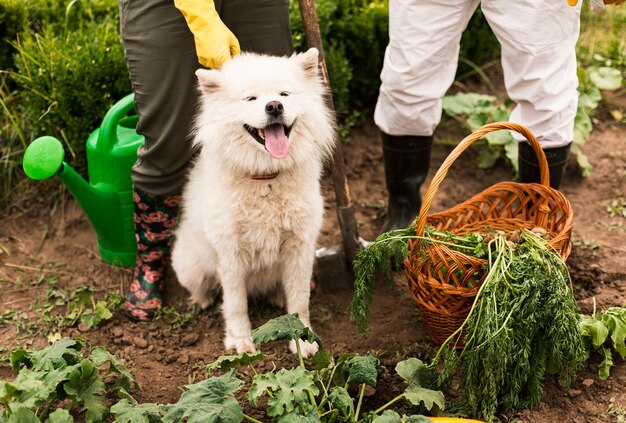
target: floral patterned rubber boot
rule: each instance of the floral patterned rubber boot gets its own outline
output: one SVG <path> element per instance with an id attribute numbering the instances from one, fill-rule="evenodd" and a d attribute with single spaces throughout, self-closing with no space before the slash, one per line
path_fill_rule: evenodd
<path id="1" fill-rule="evenodd" d="M 135 229 L 138 251 L 134 273 L 125 304 L 125 311 L 130 318 L 137 321 L 147 321 L 152 319 L 161 305 L 164 279 L 174 238 L 174 230 L 177 225 L 181 198 L 179 195 L 163 196 L 155 196 L 147 194 L 135 188 L 134 193 L 134 217 Z"/>

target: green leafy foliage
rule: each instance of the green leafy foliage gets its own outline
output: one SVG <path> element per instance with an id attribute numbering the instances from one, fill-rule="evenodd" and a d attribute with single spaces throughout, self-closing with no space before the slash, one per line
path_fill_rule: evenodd
<path id="1" fill-rule="evenodd" d="M 366 384 L 375 387 L 377 379 L 377 369 L 380 364 L 379 360 L 374 356 L 370 354 L 363 356 L 356 356 L 348 359 L 342 367 L 342 372 L 346 380 L 346 385 L 351 386 Z"/>
<path id="2" fill-rule="evenodd" d="M 393 410 L 387 410 L 381 415 L 375 417 L 372 421 L 372 423 L 430 423 L 433 421 L 428 418 L 424 416 L 420 415 L 416 415 L 408 416 L 405 415 L 401 416 Z"/>
<path id="3" fill-rule="evenodd" d="M 433 390 L 428 388 L 434 384 L 433 370 L 417 358 L 411 358 L 398 363 L 395 368 L 398 375 L 402 377 L 407 386 L 404 396 L 410 403 L 417 406 L 422 405 L 428 410 L 432 410 L 435 405 L 440 409 L 444 409 L 445 403 L 445 399 L 442 392 Z"/>
<path id="4" fill-rule="evenodd" d="M 294 368 L 258 373 L 254 367 L 254 362 L 263 358 L 262 353 L 223 356 L 206 367 L 210 377 L 204 381 L 188 386 L 178 402 L 174 404 L 138 404 L 128 393 L 110 409 L 115 418 L 115 422 L 126 423 L 181 422 L 238 422 L 244 419 L 256 422 L 254 418 L 244 415 L 241 407 L 232 395 L 241 388 L 243 379 L 249 379 L 247 399 L 252 407 L 259 407 L 261 398 L 267 397 L 266 415 L 276 422 L 347 422 L 368 423 L 391 405 L 404 398 L 415 404 L 424 404 L 431 409 L 435 402 L 443 409 L 443 395 L 420 387 L 416 382 L 410 383 L 406 391 L 375 411 L 360 414 L 365 384 L 375 386 L 380 363 L 374 355 L 342 354 L 335 358 L 329 351 L 321 349 L 311 360 L 315 366 L 313 370 L 308 370 L 299 351 L 298 358 L 300 365 Z M 255 331 L 255 342 L 304 339 L 320 342 L 318 336 L 303 326 L 296 315 L 284 315 L 271 320 Z M 407 374 L 421 372 L 415 362 L 401 366 Z M 350 387 L 360 387 L 357 405 L 349 391 Z M 218 369 L 222 372 L 222 376 L 211 375 Z"/>
<path id="5" fill-rule="evenodd" d="M 388 283 L 392 283 L 392 264 L 398 267 L 408 255 L 407 240 L 415 237 L 415 227 L 411 226 L 405 229 L 395 230 L 383 233 L 377 237 L 375 241 L 366 248 L 359 250 L 353 264 L 355 277 L 353 298 L 350 307 L 350 318 L 356 322 L 358 330 L 366 336 L 369 330 L 369 317 L 370 313 L 369 306 L 372 300 L 374 285 L 377 272 L 381 273 Z"/>
<path id="6" fill-rule="evenodd" d="M 170 406 L 162 422 L 180 422 L 185 418 L 188 423 L 216 422 L 231 423 L 237 423 L 243 421 L 243 412 L 238 402 L 230 395 L 240 389 L 241 381 L 236 377 L 235 372 L 232 370 L 221 376 L 209 378 L 204 381 L 188 386 L 177 403 Z"/>
<path id="7" fill-rule="evenodd" d="M 72 416 L 64 409 L 60 408 L 49 414 L 50 409 L 61 404 L 68 405 L 70 410 L 76 406 L 79 413 L 83 414 L 83 420 L 90 423 L 104 421 L 110 413 L 105 403 L 105 395 L 115 393 L 122 395 L 125 389 L 135 384 L 133 375 L 122 361 L 101 348 L 96 348 L 88 358 L 83 354 L 83 344 L 79 341 L 64 338 L 38 351 L 30 351 L 23 349 L 16 349 L 11 354 L 12 370 L 19 372 L 12 382 L 0 381 L 0 404 L 4 405 L 4 410 L 0 411 L 0 421 L 37 422 L 43 421 L 63 423 L 73 421 Z M 105 382 L 99 367 L 109 362 L 109 368 L 106 374 L 118 379 L 116 383 Z"/>
<path id="8" fill-rule="evenodd" d="M 298 414 L 307 413 L 312 409 L 313 405 L 309 400 L 309 395 L 315 395 L 319 394 L 319 388 L 316 386 L 313 373 L 300 367 L 289 370 L 282 369 L 275 373 L 262 374 L 254 379 L 248 393 L 251 404 L 255 405 L 258 398 L 268 390 L 273 394 L 268 400 L 268 406 L 267 415 L 274 417 L 299 410 Z"/>
<path id="9" fill-rule="evenodd" d="M 602 358 L 599 368 L 599 378 L 605 380 L 610 376 L 610 370 L 614 363 L 613 358 L 613 351 L 617 352 L 623 361 L 626 359 L 626 307 L 612 307 L 603 312 L 597 313 L 590 315 L 580 315 L 579 326 L 585 346 L 588 354 L 599 353 Z"/>
<path id="10" fill-rule="evenodd" d="M 276 318 L 269 321 L 260 327 L 252 331 L 252 338 L 254 343 L 264 343 L 273 341 L 302 339 L 312 343 L 317 342 L 321 346 L 321 338 L 302 323 L 297 314 L 288 314 Z"/>
<path id="11" fill-rule="evenodd" d="M 367 337 L 369 328 L 369 304 L 371 303 L 376 275 L 380 272 L 388 282 L 392 283 L 392 267 L 399 268 L 401 264 L 409 255 L 408 246 L 408 239 L 419 239 L 426 244 L 433 243 L 438 243 L 481 258 L 486 256 L 488 252 L 487 244 L 483 235 L 475 233 L 463 235 L 456 235 L 450 232 L 439 231 L 430 226 L 425 227 L 424 236 L 416 236 L 415 226 L 411 225 L 405 229 L 392 230 L 381 234 L 375 241 L 365 248 L 359 251 L 353 264 L 355 276 L 354 291 L 350 307 L 350 318 L 356 322 L 358 330 Z M 474 286 L 479 282 L 473 277 L 468 279 L 468 283 Z"/>
<path id="12" fill-rule="evenodd" d="M 16 88 L 24 94 L 18 105 L 18 111 L 25 125 L 35 129 L 37 135 L 54 135 L 64 142 L 68 152 L 65 158 L 83 172 L 85 161 L 84 153 L 86 138 L 97 126 L 108 109 L 120 98 L 130 92 L 130 84 L 116 23 L 107 20 L 87 26 L 81 30 L 60 35 L 47 27 L 39 33 L 25 35 L 17 46 L 18 52 L 15 56 L 16 73 L 12 75 Z"/>
<path id="13" fill-rule="evenodd" d="M 472 414 L 493 421 L 498 413 L 513 409 L 534 407 L 543 395 L 543 377 L 546 372 L 559 375 L 562 384 L 568 387 L 586 358 L 578 323 L 578 309 L 571 291 L 568 270 L 561 257 L 548 247 L 546 240 L 533 232 L 525 230 L 520 233 L 518 244 L 510 242 L 503 236 L 496 236 L 489 260 L 489 270 L 468 316 L 464 323 L 442 346 L 432 365 L 438 364 L 441 353 L 445 356 L 442 376 L 448 376 L 450 370 L 458 365 L 462 366 L 465 399 Z M 462 329 L 466 331 L 465 344 L 458 357 L 449 347 L 459 341 Z"/>
<path id="14" fill-rule="evenodd" d="M 111 407 L 111 412 L 115 417 L 115 422 L 120 423 L 161 423 L 161 417 L 165 412 L 165 406 L 152 403 L 147 403 L 139 404 L 133 399 L 124 398 Z"/>
<path id="15" fill-rule="evenodd" d="M 496 104 L 496 98 L 492 96 L 473 93 L 461 93 L 445 96 L 443 100 L 443 111 L 446 115 L 459 121 L 468 131 L 473 132 L 488 123 L 507 121 L 510 111 L 505 105 Z M 485 142 L 480 152 L 476 163 L 479 168 L 489 168 L 494 166 L 499 158 L 505 157 L 516 173 L 517 171 L 517 146 L 516 142 L 508 131 L 498 131 L 487 134 L 484 138 Z"/>
<path id="16" fill-rule="evenodd" d="M 207 373 L 212 373 L 215 369 L 219 369 L 221 372 L 225 372 L 229 370 L 238 366 L 248 366 L 252 363 L 256 361 L 263 360 L 264 355 L 261 351 L 257 351 L 251 355 L 245 352 L 237 355 L 231 355 L 221 356 L 215 361 L 206 366 Z"/>

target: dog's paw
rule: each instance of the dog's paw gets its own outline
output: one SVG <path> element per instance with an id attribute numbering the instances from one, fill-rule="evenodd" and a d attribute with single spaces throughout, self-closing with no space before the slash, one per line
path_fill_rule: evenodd
<path id="1" fill-rule="evenodd" d="M 307 358 L 315 354 L 319 350 L 319 346 L 317 342 L 310 343 L 307 341 L 298 340 L 303 358 Z M 289 346 L 290 350 L 293 354 L 297 353 L 297 348 L 294 340 L 291 340 Z"/>
<path id="2" fill-rule="evenodd" d="M 192 296 L 188 301 L 191 308 L 193 309 L 194 306 L 197 305 L 203 310 L 204 310 L 210 307 L 214 304 L 215 300 L 216 299 L 212 296 L 208 295 L 203 295 L 199 296 Z"/>
<path id="3" fill-rule="evenodd" d="M 224 345 L 226 349 L 234 349 L 239 354 L 244 352 L 248 353 L 252 353 L 256 351 L 256 347 L 253 342 L 251 336 L 240 337 L 230 336 L 226 336 L 224 340 Z"/>

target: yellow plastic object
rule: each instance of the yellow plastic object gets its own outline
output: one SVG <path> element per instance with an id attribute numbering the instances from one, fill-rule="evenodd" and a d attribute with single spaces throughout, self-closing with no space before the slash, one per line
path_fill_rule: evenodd
<path id="1" fill-rule="evenodd" d="M 459 418 L 453 417 L 427 417 L 435 423 L 485 423 L 482 421 L 471 419 Z"/>
<path id="2" fill-rule="evenodd" d="M 174 2 L 177 9 L 181 11 L 186 20 L 188 26 L 194 36 L 197 56 L 200 64 L 209 68 L 219 68 L 233 56 L 240 53 L 240 47 L 237 39 L 221 20 L 215 8 L 213 0 L 175 0 Z"/>

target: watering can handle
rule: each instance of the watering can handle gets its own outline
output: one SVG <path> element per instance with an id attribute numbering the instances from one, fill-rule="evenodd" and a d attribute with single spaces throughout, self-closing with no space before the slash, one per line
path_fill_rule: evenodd
<path id="1" fill-rule="evenodd" d="M 109 151 L 118 143 L 117 130 L 118 124 L 121 119 L 127 115 L 130 111 L 134 109 L 134 93 L 131 93 L 119 100 L 106 114 L 103 119 L 96 143 L 97 149 L 101 151 Z"/>

